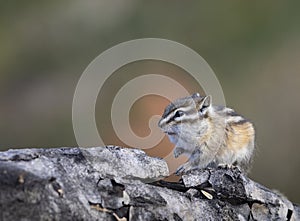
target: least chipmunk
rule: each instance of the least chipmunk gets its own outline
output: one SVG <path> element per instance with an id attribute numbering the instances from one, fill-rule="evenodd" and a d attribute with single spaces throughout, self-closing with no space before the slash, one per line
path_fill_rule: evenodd
<path id="1" fill-rule="evenodd" d="M 167 106 L 158 124 L 161 129 L 168 135 L 171 142 L 175 144 L 174 155 L 176 158 L 182 154 L 189 155 L 189 161 L 178 168 L 176 174 L 180 174 L 193 169 L 200 169 L 208 167 L 216 167 L 220 165 L 238 166 L 243 172 L 247 173 L 250 167 L 252 157 L 254 150 L 254 146 L 255 131 L 252 123 L 236 113 L 234 110 L 226 107 L 212 105 L 211 100 L 211 96 L 201 96 L 197 93 L 191 96 L 178 99 Z"/>

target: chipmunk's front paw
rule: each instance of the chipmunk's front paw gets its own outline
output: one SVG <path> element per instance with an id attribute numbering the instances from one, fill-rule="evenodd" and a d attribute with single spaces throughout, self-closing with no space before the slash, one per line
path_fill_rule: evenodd
<path id="1" fill-rule="evenodd" d="M 183 148 L 179 147 L 175 147 L 174 151 L 173 151 L 175 159 L 176 158 L 178 158 L 182 153 L 183 155 L 184 149 Z"/>
<path id="2" fill-rule="evenodd" d="M 175 174 L 178 175 L 178 176 L 183 174 L 191 170 L 192 168 L 191 164 L 188 162 L 182 165 L 176 170 Z"/>

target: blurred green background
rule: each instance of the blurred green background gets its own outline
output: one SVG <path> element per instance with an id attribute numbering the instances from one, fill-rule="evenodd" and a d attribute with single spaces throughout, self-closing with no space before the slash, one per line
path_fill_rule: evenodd
<path id="1" fill-rule="evenodd" d="M 279 190 L 294 202 L 300 203 L 300 144 L 300 104 L 299 100 L 300 78 L 300 1 L 161 1 L 140 1 L 136 0 L 96 1 L 65 0 L 57 1 L 13 1 L 0 2 L 0 150 L 6 150 L 10 148 L 76 146 L 72 125 L 72 100 L 77 82 L 87 65 L 102 52 L 119 43 L 133 39 L 153 37 L 169 39 L 184 44 L 196 51 L 208 62 L 215 72 L 223 88 L 227 104 L 254 122 L 257 130 L 257 151 L 251 176 L 255 180 L 270 188 Z M 102 97 L 97 103 L 97 119 L 99 130 L 103 135 L 107 143 L 123 145 L 114 135 L 109 120 L 110 98 L 131 76 L 126 79 L 112 76 L 110 85 L 101 91 Z M 131 120 L 134 126 L 147 128 L 147 119 L 142 118 L 162 113 L 167 100 L 156 97 L 136 105 L 136 115 Z M 127 69 L 135 68 L 146 71 L 150 69 L 161 71 L 172 72 L 172 67 L 155 62 L 128 65 Z M 169 141 L 166 138 L 157 150 L 149 150 L 149 154 L 159 156 L 171 148 Z M 183 84 L 193 91 L 195 87 L 193 80 L 178 72 L 179 79 L 185 79 Z M 166 144 L 168 148 L 163 149 Z"/>

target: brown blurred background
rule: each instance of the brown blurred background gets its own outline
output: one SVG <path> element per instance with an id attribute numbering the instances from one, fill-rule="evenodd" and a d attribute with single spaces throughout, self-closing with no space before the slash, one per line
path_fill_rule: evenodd
<path id="1" fill-rule="evenodd" d="M 147 1 L 128 0 L 124 1 L 82 1 L 78 0 L 44 1 L 12 1 L 0 2 L 0 150 L 6 150 L 10 148 L 76 146 L 72 125 L 72 99 L 77 82 L 87 65 L 102 52 L 119 43 L 133 39 L 152 37 L 169 39 L 184 44 L 193 49 L 207 61 L 215 72 L 223 88 L 227 104 L 253 121 L 257 130 L 257 145 L 258 149 L 251 175 L 253 179 L 270 188 L 277 189 L 286 195 L 292 201 L 300 203 L 300 115 L 299 91 L 300 87 L 300 2 L 296 0 L 292 1 L 221 1 L 217 2 Z M 184 71 L 173 65 L 156 61 L 144 61 L 130 64 L 125 66 L 112 75 L 100 92 L 97 103 L 96 114 L 99 132 L 107 144 L 125 145 L 115 136 L 110 123 L 110 107 L 113 96 L 124 83 L 138 75 L 156 72 L 171 76 L 186 86 L 190 92 L 202 90 Z M 154 114 L 161 114 L 168 101 L 157 96 L 148 96 L 137 102 L 132 108 L 131 121 L 133 129 L 139 136 L 146 136 L 148 132 L 148 118 Z M 163 156 L 171 151 L 172 145 L 165 138 L 160 145 L 146 152 L 152 156 Z"/>

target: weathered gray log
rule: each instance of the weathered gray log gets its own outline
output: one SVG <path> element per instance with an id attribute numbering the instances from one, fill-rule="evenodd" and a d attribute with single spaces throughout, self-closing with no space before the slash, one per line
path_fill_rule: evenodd
<path id="1" fill-rule="evenodd" d="M 112 146 L 88 148 L 27 149 L 11 150 L 4 152 L 0 152 L 0 220 L 6 220 L 165 220 L 298 220 L 300 208 L 289 201 L 283 196 L 266 188 L 244 176 L 237 168 L 206 169 L 199 171 L 193 171 L 183 176 L 181 181 L 175 184 L 158 180 L 168 175 L 168 167 L 164 160 L 147 156 L 143 151 Z"/>

